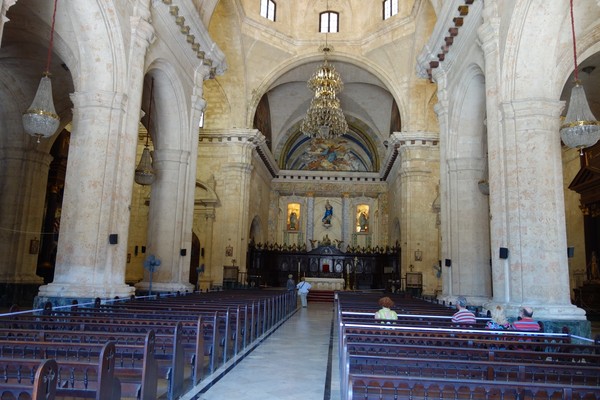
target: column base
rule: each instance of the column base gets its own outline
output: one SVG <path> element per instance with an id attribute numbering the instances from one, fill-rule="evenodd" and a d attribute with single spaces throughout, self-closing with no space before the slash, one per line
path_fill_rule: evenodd
<path id="1" fill-rule="evenodd" d="M 183 293 L 188 292 L 194 292 L 194 285 L 190 284 L 178 283 L 152 282 L 152 293 L 174 293 L 179 292 Z M 142 281 L 135 284 L 136 291 L 143 292 L 150 292 L 150 282 L 146 281 Z"/>
<path id="2" fill-rule="evenodd" d="M 50 298 L 89 299 L 99 298 L 104 299 L 109 299 L 117 297 L 122 298 L 128 298 L 135 293 L 135 288 L 131 286 L 123 284 L 119 285 L 112 285 L 102 286 L 81 284 L 80 285 L 55 283 L 50 283 L 40 287 L 38 297 L 43 298 Z"/>

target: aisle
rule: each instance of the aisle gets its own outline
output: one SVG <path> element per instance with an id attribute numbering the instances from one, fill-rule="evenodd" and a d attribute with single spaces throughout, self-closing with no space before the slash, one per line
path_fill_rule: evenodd
<path id="1" fill-rule="evenodd" d="M 340 399 L 337 339 L 337 331 L 333 325 L 334 317 L 334 305 L 330 303 L 309 303 L 308 308 L 301 308 L 287 321 L 269 336 L 257 347 L 240 360 L 231 370 L 211 386 L 194 396 L 184 396 L 183 399 L 212 400 L 234 399 L 257 400 L 336 400 Z"/>

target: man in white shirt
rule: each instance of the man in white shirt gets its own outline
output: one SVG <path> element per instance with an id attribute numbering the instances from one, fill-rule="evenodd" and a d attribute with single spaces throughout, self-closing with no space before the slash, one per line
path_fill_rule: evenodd
<path id="1" fill-rule="evenodd" d="M 305 308 L 307 307 L 307 297 L 308 293 L 311 288 L 311 284 L 307 282 L 306 282 L 304 277 L 301 277 L 301 282 L 296 285 L 296 287 L 298 290 L 298 295 L 299 293 L 301 299 L 302 307 Z"/>

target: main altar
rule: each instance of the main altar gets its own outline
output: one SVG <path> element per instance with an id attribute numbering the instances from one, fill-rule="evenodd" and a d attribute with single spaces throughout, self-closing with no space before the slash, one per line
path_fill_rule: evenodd
<path id="1" fill-rule="evenodd" d="M 343 251 L 338 247 L 325 239 L 309 251 L 305 246 L 270 244 L 250 244 L 248 252 L 248 284 L 252 287 L 285 287 L 289 274 L 297 281 L 303 277 L 310 283 L 315 290 L 330 290 L 383 289 L 388 286 L 388 282 L 399 281 L 401 275 L 399 246 L 348 248 Z"/>

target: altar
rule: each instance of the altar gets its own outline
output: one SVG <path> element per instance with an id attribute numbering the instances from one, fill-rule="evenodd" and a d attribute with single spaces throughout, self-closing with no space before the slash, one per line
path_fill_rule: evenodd
<path id="1" fill-rule="evenodd" d="M 340 278 L 325 278 L 309 277 L 305 277 L 305 281 L 311 284 L 311 289 L 316 290 L 344 290 L 345 283 L 344 279 Z"/>

